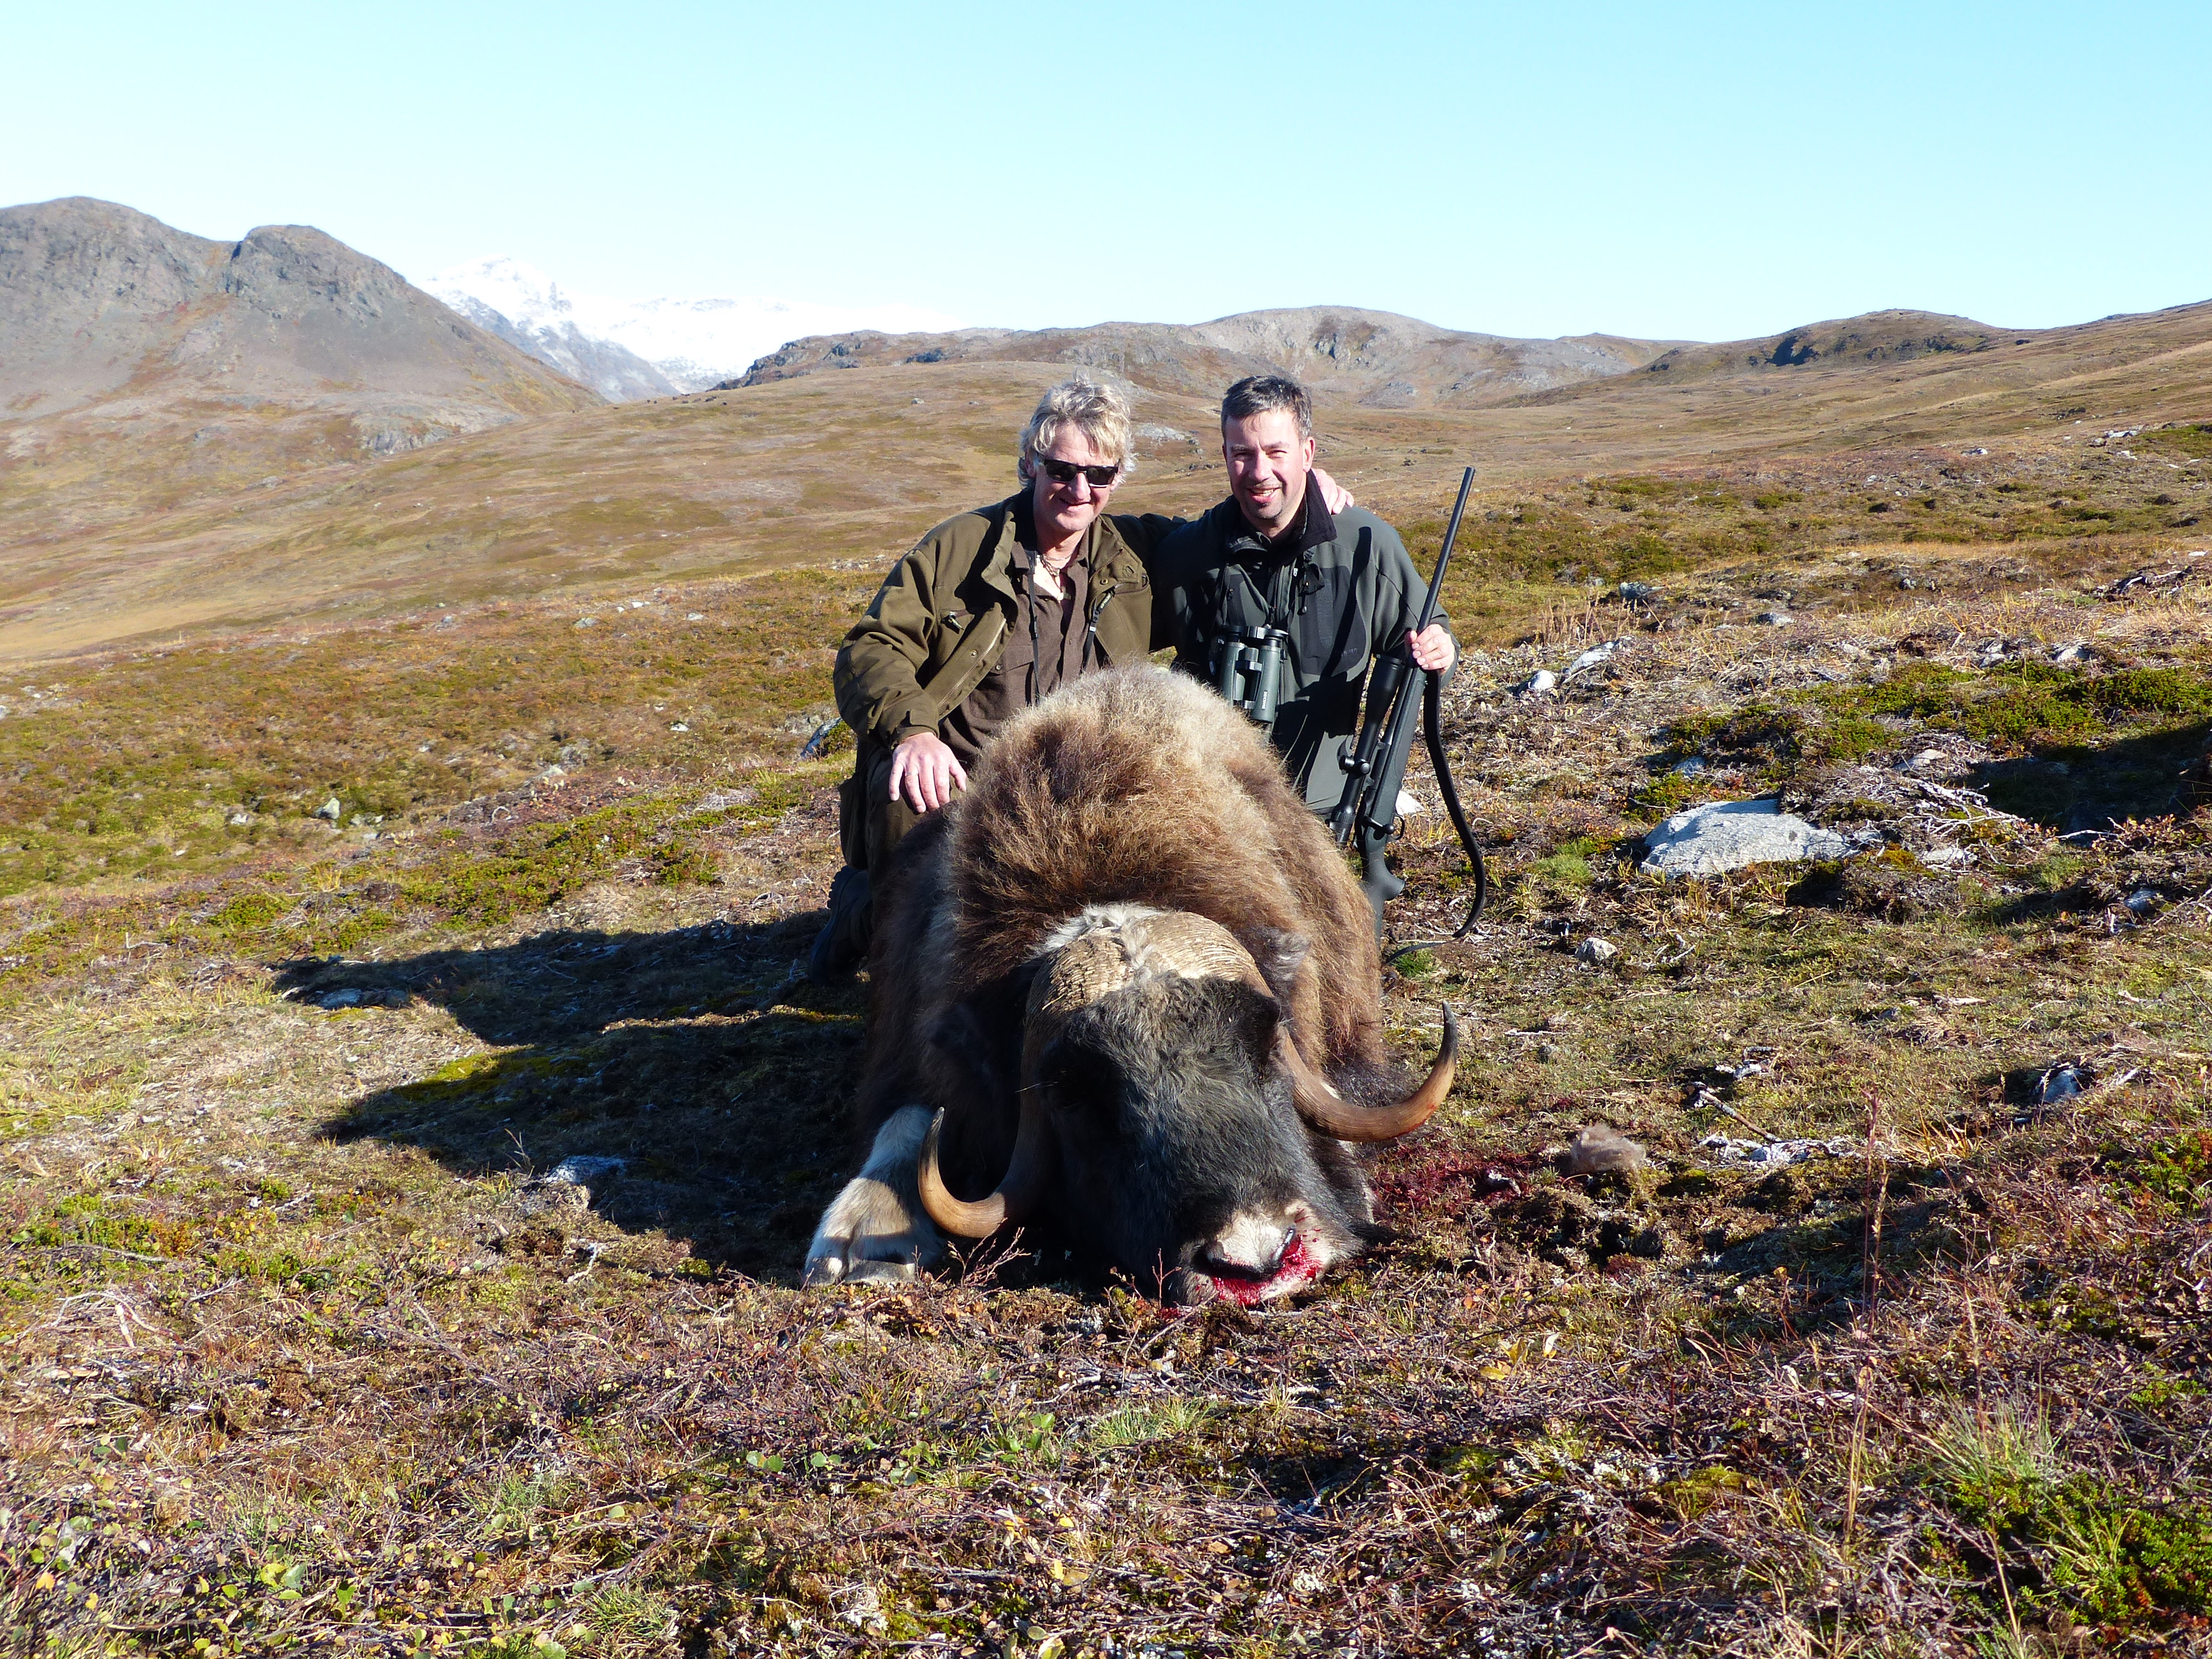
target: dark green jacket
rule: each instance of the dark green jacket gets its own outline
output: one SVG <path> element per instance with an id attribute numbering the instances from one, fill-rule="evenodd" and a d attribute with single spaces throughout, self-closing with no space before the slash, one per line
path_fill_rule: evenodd
<path id="1" fill-rule="evenodd" d="M 1373 657 L 1401 640 L 1417 621 L 1427 587 L 1392 526 L 1357 506 L 1333 516 L 1310 485 L 1304 526 L 1293 544 L 1273 549 L 1249 525 L 1233 496 L 1167 537 L 1153 559 L 1154 582 L 1176 650 L 1176 667 L 1211 682 L 1214 640 L 1225 628 L 1273 625 L 1289 633 L 1289 672 L 1271 738 L 1310 805 L 1324 813 L 1336 805 L 1345 786 L 1339 753 L 1356 739 L 1361 697 Z"/>
<path id="2" fill-rule="evenodd" d="M 957 516 L 933 528 L 890 573 L 868 611 L 848 634 L 836 659 L 833 682 L 840 714 L 866 749 L 872 743 L 885 750 L 915 730 L 935 730 L 978 686 L 1000 659 L 1018 605 L 1012 558 L 1017 496 Z M 1094 635 L 1098 667 L 1138 661 L 1170 641 L 1164 618 L 1158 620 L 1145 557 L 1176 522 L 1150 515 L 1100 516 L 1085 538 L 1091 589 L 1088 623 Z"/>

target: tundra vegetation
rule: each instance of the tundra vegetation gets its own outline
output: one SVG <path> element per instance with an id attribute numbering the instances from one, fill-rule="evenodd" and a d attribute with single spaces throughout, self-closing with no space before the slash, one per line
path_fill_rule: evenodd
<path id="1" fill-rule="evenodd" d="M 2211 1630 L 2211 1249 L 2212 847 L 2176 786 L 2212 718 L 2201 426 L 2118 452 L 2037 438 L 1979 457 L 1932 446 L 1507 484 L 1470 521 L 1449 599 L 1470 650 L 1448 700 L 1449 742 L 1497 884 L 1486 926 L 1453 940 L 1466 875 L 1419 775 L 1384 1004 L 1401 1056 L 1430 1053 L 1441 999 L 1466 1028 L 1460 1082 L 1431 1126 L 1376 1158 L 1378 1210 L 1401 1234 L 1282 1309 L 1176 1310 L 1017 1249 L 906 1291 L 795 1288 L 811 1223 L 846 1176 L 863 993 L 796 978 L 834 866 L 837 756 L 794 758 L 823 713 L 831 647 L 891 550 L 870 543 L 736 577 L 657 573 L 582 597 L 510 593 L 20 666 L 0 720 L 0 1624 L 15 1650 L 57 1655 L 975 1653 L 2006 1654 L 2201 1649 Z M 1856 841 L 1851 860 L 1670 884 L 1637 873 L 1628 848 L 1665 813 L 1760 790 Z M 1370 435 L 1340 449 L 1353 485 L 1434 550 L 1395 451 Z M 1601 1123 L 1644 1146 L 1641 1167 L 1571 1176 L 1552 1153 Z M 1548 696 L 1510 688 L 1607 639 L 1626 643 Z M 458 443 L 383 466 L 489 465 Z M 1745 1158 L 1769 1141 L 1820 1144 L 1801 1162 Z"/>

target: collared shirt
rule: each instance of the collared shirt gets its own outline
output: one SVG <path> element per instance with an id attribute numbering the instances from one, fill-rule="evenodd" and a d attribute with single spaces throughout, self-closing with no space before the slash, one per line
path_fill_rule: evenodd
<path id="1" fill-rule="evenodd" d="M 1075 678 L 1091 665 L 1086 659 L 1091 562 L 1100 538 L 1097 521 L 1086 529 L 1080 548 L 1056 575 L 1045 568 L 1036 549 L 1033 509 L 1025 497 L 1013 508 L 1012 526 L 1017 539 L 1011 556 L 1018 599 L 1001 657 L 976 688 L 943 722 L 940 733 L 963 766 L 972 766 L 984 747 L 1009 718 Z"/>

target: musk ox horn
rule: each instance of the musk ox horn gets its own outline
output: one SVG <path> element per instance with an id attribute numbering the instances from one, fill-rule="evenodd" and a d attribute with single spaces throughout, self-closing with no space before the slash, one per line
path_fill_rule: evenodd
<path id="1" fill-rule="evenodd" d="M 945 1112 L 941 1108 L 935 1113 L 919 1156 L 916 1177 L 919 1194 L 927 1214 L 945 1232 L 969 1238 L 987 1238 L 1011 1222 L 1020 1222 L 1039 1206 L 1050 1180 L 1054 1150 L 1049 1126 L 1032 1103 L 1035 1091 L 1024 1091 L 1015 1146 L 1006 1174 L 996 1190 L 982 1200 L 969 1201 L 954 1197 L 944 1183 L 939 1164 L 939 1146 Z"/>
<path id="2" fill-rule="evenodd" d="M 1443 1104 L 1454 1079 L 1459 1036 L 1455 1017 L 1448 1004 L 1443 1006 L 1443 1032 L 1437 1057 L 1426 1079 L 1405 1099 L 1386 1107 L 1359 1107 L 1347 1101 L 1310 1067 L 1284 1031 L 1278 1041 L 1293 1079 L 1293 1098 L 1299 1114 L 1313 1127 L 1340 1139 L 1363 1142 L 1382 1141 L 1400 1137 L 1421 1126 Z"/>

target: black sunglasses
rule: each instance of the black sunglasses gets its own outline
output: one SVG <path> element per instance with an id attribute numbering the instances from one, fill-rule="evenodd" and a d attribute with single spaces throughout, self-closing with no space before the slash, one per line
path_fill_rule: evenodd
<path id="1" fill-rule="evenodd" d="M 1109 465 L 1085 465 L 1047 457 L 1035 457 L 1033 464 L 1054 483 L 1063 484 L 1073 483 L 1079 474 L 1095 489 L 1103 489 L 1112 486 L 1117 480 L 1120 469 L 1118 464 Z"/>

